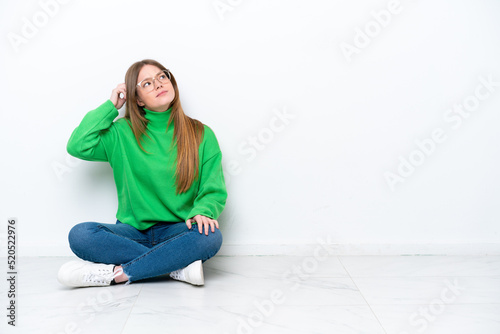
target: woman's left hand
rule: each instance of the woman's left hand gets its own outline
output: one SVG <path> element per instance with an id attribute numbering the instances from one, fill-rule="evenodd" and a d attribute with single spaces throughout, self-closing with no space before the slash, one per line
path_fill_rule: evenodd
<path id="1" fill-rule="evenodd" d="M 199 215 L 197 215 L 192 218 L 188 219 L 186 222 L 187 227 L 191 230 L 192 223 L 197 223 L 198 227 L 199 233 L 202 234 L 204 229 L 206 235 L 208 235 L 209 225 L 211 229 L 211 232 L 215 232 L 215 228 L 219 229 L 219 226 L 217 220 L 211 219 L 205 216 Z"/>

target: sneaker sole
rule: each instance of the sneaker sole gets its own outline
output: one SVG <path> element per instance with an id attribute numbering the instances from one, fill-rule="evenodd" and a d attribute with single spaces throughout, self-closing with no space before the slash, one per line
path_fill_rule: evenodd
<path id="1" fill-rule="evenodd" d="M 187 279 L 188 283 L 199 286 L 204 285 L 204 275 L 203 271 L 202 262 L 203 261 L 199 260 L 192 263 L 192 264 L 188 266 Z M 192 272 L 196 273 L 195 276 L 197 277 L 196 279 L 191 277 L 191 273 L 194 273 Z"/>

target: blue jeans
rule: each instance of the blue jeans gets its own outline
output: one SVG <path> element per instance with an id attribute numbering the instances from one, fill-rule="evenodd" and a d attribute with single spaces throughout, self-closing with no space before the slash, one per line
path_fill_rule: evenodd
<path id="1" fill-rule="evenodd" d="M 145 230 L 139 230 L 132 226 L 121 222 L 117 220 L 116 224 L 110 224 L 94 222 L 85 222 L 75 225 L 70 231 L 68 236 L 70 247 L 74 254 L 83 260 L 100 263 L 121 265 L 130 282 L 166 274 L 185 267 L 198 260 L 206 261 L 217 253 L 222 243 L 222 233 L 216 228 L 214 233 L 209 229 L 208 235 L 200 234 L 197 225 L 193 224 L 190 230 L 184 222 L 174 223 L 166 223 L 160 222 Z"/>

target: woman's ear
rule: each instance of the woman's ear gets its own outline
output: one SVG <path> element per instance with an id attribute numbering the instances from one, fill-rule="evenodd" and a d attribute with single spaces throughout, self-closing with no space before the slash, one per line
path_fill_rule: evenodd
<path id="1" fill-rule="evenodd" d="M 146 106 L 145 105 L 142 101 L 142 100 L 139 99 L 141 98 L 137 98 L 137 104 L 142 107 Z"/>

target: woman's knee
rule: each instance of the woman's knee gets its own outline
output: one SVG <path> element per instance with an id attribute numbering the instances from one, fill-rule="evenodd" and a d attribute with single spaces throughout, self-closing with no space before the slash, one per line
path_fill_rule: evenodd
<path id="1" fill-rule="evenodd" d="M 217 250 L 218 251 L 221 247 L 223 240 L 222 234 L 219 229 L 215 229 L 215 232 L 211 234 L 215 235 L 214 236 L 212 241 L 214 245 L 214 246 Z"/>
<path id="2" fill-rule="evenodd" d="M 200 238 L 198 239 L 200 248 L 205 250 L 206 254 L 208 255 L 207 257 L 209 258 L 213 256 L 218 252 L 221 247 L 223 239 L 222 234 L 219 229 L 215 229 L 215 232 L 208 231 L 208 235 L 203 234 L 199 234 Z"/>
<path id="3" fill-rule="evenodd" d="M 68 239 L 70 247 L 75 254 L 79 252 L 79 250 L 84 249 L 89 246 L 89 243 L 92 239 L 91 234 L 94 233 L 97 227 L 98 223 L 92 222 L 84 222 L 76 225 L 72 227 L 68 235 Z"/>

